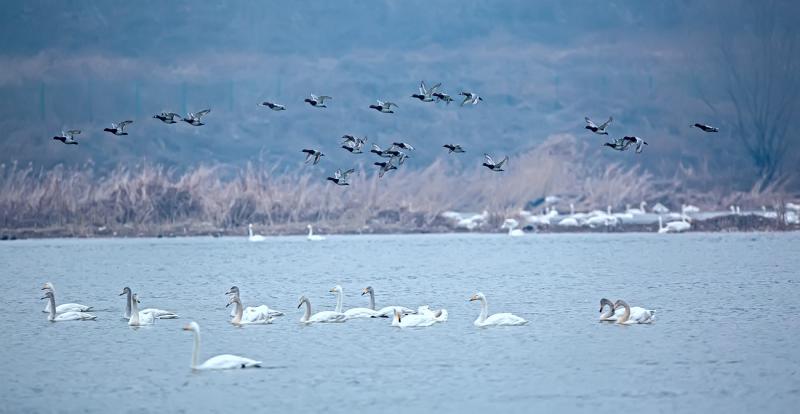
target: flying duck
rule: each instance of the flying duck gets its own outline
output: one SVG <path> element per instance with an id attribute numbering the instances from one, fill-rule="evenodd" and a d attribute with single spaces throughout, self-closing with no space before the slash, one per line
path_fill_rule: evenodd
<path id="1" fill-rule="evenodd" d="M 269 101 L 265 101 L 258 105 L 261 106 L 267 107 L 270 109 L 274 111 L 281 111 L 286 110 L 286 107 L 283 105 L 275 103 Z"/>
<path id="2" fill-rule="evenodd" d="M 201 118 L 207 114 L 212 111 L 209 109 L 205 109 L 196 113 L 189 112 L 187 117 L 183 118 L 183 121 L 188 123 L 194 126 L 201 126 L 206 124 L 201 122 Z"/>
<path id="3" fill-rule="evenodd" d="M 351 135 L 343 135 L 342 138 L 343 138 L 342 147 L 350 152 L 355 154 L 359 154 L 363 153 L 362 149 L 364 145 L 367 140 L 367 137 L 362 138 L 358 138 Z"/>
<path id="4" fill-rule="evenodd" d="M 350 184 L 347 181 L 349 175 L 353 173 L 356 169 L 350 169 L 346 171 L 342 172 L 341 169 L 337 169 L 335 172 L 333 177 L 327 177 L 327 180 L 331 181 L 340 186 L 345 186 Z"/>
<path id="5" fill-rule="evenodd" d="M 585 128 L 591 131 L 596 134 L 603 135 L 608 135 L 608 132 L 605 131 L 606 127 L 613 121 L 613 117 L 609 117 L 607 121 L 599 126 L 598 126 L 592 121 L 591 121 L 589 117 L 585 117 L 586 124 Z"/>
<path id="6" fill-rule="evenodd" d="M 494 171 L 498 172 L 505 171 L 502 168 L 504 164 L 508 161 L 508 155 L 502 160 L 498 163 L 495 162 L 492 157 L 488 154 L 484 154 L 485 161 L 482 165 Z"/>
<path id="7" fill-rule="evenodd" d="M 179 114 L 171 112 L 163 112 L 161 113 L 153 116 L 153 118 L 158 119 L 164 123 L 169 124 L 174 124 L 178 122 L 174 120 L 175 117 L 182 118 Z"/>
<path id="8" fill-rule="evenodd" d="M 391 102 L 384 102 L 380 100 L 377 100 L 377 105 L 372 105 L 368 106 L 372 109 L 375 109 L 383 113 L 395 113 L 391 109 L 392 106 L 396 107 L 400 107 L 396 104 Z"/>
<path id="9" fill-rule="evenodd" d="M 448 153 L 463 153 L 465 152 L 461 146 L 457 144 L 446 144 L 442 146 L 448 149 Z"/>
<path id="10" fill-rule="evenodd" d="M 608 146 L 614 150 L 621 151 L 623 151 L 627 149 L 627 145 L 625 145 L 623 137 L 618 139 L 614 139 L 613 142 L 608 142 L 603 144 L 604 146 Z"/>
<path id="11" fill-rule="evenodd" d="M 393 146 L 385 150 L 382 150 L 377 144 L 373 144 L 371 149 L 370 152 L 374 153 L 381 157 L 386 158 L 390 158 L 394 156 L 398 156 L 400 153 L 399 151 L 395 150 Z"/>
<path id="12" fill-rule="evenodd" d="M 306 156 L 305 163 L 307 164 L 312 158 L 313 156 L 313 165 L 317 165 L 319 161 L 321 156 L 325 155 L 320 151 L 315 150 L 311 149 L 303 149 L 302 152 L 307 154 Z"/>
<path id="13" fill-rule="evenodd" d="M 65 132 L 62 131 L 60 136 L 54 136 L 52 140 L 58 140 L 65 144 L 70 145 L 78 145 L 78 141 L 74 140 L 74 135 L 77 135 L 81 133 L 81 130 L 69 130 Z"/>
<path id="14" fill-rule="evenodd" d="M 636 145 L 635 153 L 641 153 L 643 150 L 643 145 L 649 145 L 643 139 L 635 136 L 626 136 L 621 139 L 624 141 L 625 149 L 632 145 Z"/>
<path id="15" fill-rule="evenodd" d="M 414 147 L 411 145 L 407 143 L 401 142 L 393 142 L 392 145 L 392 147 L 401 148 L 401 149 L 410 150 L 414 150 Z"/>
<path id="16" fill-rule="evenodd" d="M 104 128 L 104 131 L 109 132 L 117 136 L 128 135 L 128 133 L 124 132 L 124 128 L 129 124 L 133 123 L 133 121 L 131 120 L 127 120 L 117 123 L 119 124 L 113 123 L 111 128 Z"/>
<path id="17" fill-rule="evenodd" d="M 419 87 L 419 94 L 412 94 L 411 97 L 418 99 L 423 102 L 433 102 L 434 100 L 431 94 L 435 93 L 437 88 L 441 86 L 441 83 L 437 83 L 432 87 L 430 89 L 426 88 L 424 81 L 421 81 Z"/>
<path id="18" fill-rule="evenodd" d="M 398 168 L 392 164 L 391 160 L 390 160 L 386 162 L 376 162 L 373 164 L 380 167 L 379 172 L 379 178 L 382 178 L 385 173 L 391 170 L 396 169 Z"/>
<path id="19" fill-rule="evenodd" d="M 719 132 L 719 129 L 715 127 L 708 125 L 700 123 L 696 123 L 690 126 L 698 128 L 706 132 L 714 133 Z"/>
<path id="20" fill-rule="evenodd" d="M 462 101 L 461 106 L 465 105 L 465 104 L 469 103 L 475 106 L 478 102 L 483 100 L 482 97 L 481 97 L 476 94 L 470 92 L 464 91 L 463 91 L 458 94 L 464 96 L 464 100 Z"/>
<path id="21" fill-rule="evenodd" d="M 321 108 L 325 108 L 327 107 L 324 103 L 324 101 L 329 99 L 333 99 L 333 97 L 329 96 L 321 95 L 323 96 L 317 96 L 313 94 L 310 94 L 310 98 L 307 98 L 303 101 L 308 103 L 312 106 Z"/>
<path id="22" fill-rule="evenodd" d="M 454 100 L 451 96 L 444 92 L 436 92 L 431 95 L 436 98 L 436 102 L 444 101 L 447 105 Z"/>

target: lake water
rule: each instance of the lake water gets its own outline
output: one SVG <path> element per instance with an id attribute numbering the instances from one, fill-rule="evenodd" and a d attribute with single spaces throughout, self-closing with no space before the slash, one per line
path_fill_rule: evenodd
<path id="1" fill-rule="evenodd" d="M 298 237 L 271 238 L 260 244 L 239 239 L 33 240 L 0 243 L 2 319 L 0 412 L 317 412 L 340 413 L 369 412 L 595 412 L 609 410 L 649 412 L 792 412 L 800 402 L 800 234 L 584 234 L 534 235 L 518 238 L 496 235 L 341 236 L 317 243 Z M 344 287 L 346 308 L 368 305 L 359 290 L 369 284 L 375 289 L 377 306 L 428 304 L 449 309 L 449 321 L 431 327 L 402 330 L 391 326 L 388 319 L 351 320 L 343 324 L 300 325 L 299 295 L 307 295 L 316 310 L 333 310 L 335 298 L 328 290 L 338 283 Z M 199 372 L 190 370 L 192 335 L 180 328 L 192 319 L 202 328 L 201 360 L 217 354 L 232 353 L 264 361 L 263 369 Z M 232 284 L 241 287 L 244 306 L 265 303 L 288 314 L 271 325 L 236 328 L 229 324 L 225 293 Z M 625 299 L 631 304 L 658 310 L 653 325 L 621 326 L 598 323 L 599 298 Z M 52 323 L 46 320 L 40 288 L 44 281 L 54 282 L 59 302 L 78 302 L 96 307 L 97 321 Z M 182 319 L 160 321 L 154 326 L 132 330 L 121 318 L 125 300 L 118 295 L 125 285 L 139 293 L 142 306 L 178 311 Z M 513 312 L 531 321 L 527 326 L 483 329 L 472 326 L 480 305 L 466 301 L 478 289 L 486 294 L 491 312 Z"/>

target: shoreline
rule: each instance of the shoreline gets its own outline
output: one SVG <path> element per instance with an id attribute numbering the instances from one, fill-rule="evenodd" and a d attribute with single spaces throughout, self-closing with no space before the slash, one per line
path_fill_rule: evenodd
<path id="1" fill-rule="evenodd" d="M 246 225 L 235 228 L 219 228 L 210 224 L 196 223 L 186 223 L 173 225 L 149 226 L 86 226 L 40 227 L 0 229 L 0 241 L 55 238 L 166 238 L 189 237 L 247 237 Z M 703 220 L 694 220 L 688 233 L 741 233 L 764 232 L 787 232 L 800 231 L 800 224 L 781 224 L 776 220 L 753 215 L 730 215 Z M 322 224 L 315 225 L 315 232 L 325 236 L 348 235 L 444 234 L 504 234 L 505 230 L 493 224 L 472 231 L 445 225 L 411 228 L 395 225 L 386 225 L 364 226 L 359 229 L 334 224 L 330 225 Z M 574 233 L 658 233 L 658 224 L 623 224 L 613 226 L 581 227 L 541 226 L 526 226 L 525 230 L 528 235 Z M 268 237 L 291 236 L 306 236 L 305 223 L 294 223 L 281 225 L 256 225 L 257 233 Z"/>

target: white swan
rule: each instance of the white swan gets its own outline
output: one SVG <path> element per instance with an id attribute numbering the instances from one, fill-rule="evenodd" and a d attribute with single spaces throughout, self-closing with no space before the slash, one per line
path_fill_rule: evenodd
<path id="1" fill-rule="evenodd" d="M 234 310 L 235 314 L 234 318 L 231 320 L 231 324 L 238 326 L 256 324 L 271 324 L 273 320 L 271 317 L 269 317 L 252 321 L 242 319 L 243 313 L 243 307 L 239 297 L 235 295 L 231 295 L 228 304 L 226 307 L 232 304 L 236 304 Z"/>
<path id="2" fill-rule="evenodd" d="M 194 332 L 194 343 L 191 367 L 194 370 L 213 370 L 224 369 L 243 368 L 260 367 L 261 361 L 258 361 L 238 356 L 226 354 L 215 356 L 210 358 L 200 365 L 196 365 L 200 348 L 200 330 L 199 326 L 196 322 L 192 321 L 182 329 Z"/>
<path id="3" fill-rule="evenodd" d="M 48 299 L 51 306 L 49 311 L 48 320 L 52 322 L 70 321 L 77 320 L 93 320 L 97 317 L 89 313 L 71 311 L 62 313 L 57 315 L 55 310 L 56 308 L 54 294 L 52 291 L 47 291 L 42 299 Z"/>
<path id="4" fill-rule="evenodd" d="M 139 311 L 141 318 L 143 314 L 152 314 L 155 318 L 160 319 L 176 319 L 180 316 L 172 312 L 164 310 L 153 308 L 148 308 Z M 130 288 L 126 286 L 123 290 L 118 296 L 126 295 L 126 303 L 125 312 L 123 316 L 126 320 L 131 318 L 132 299 L 132 292 Z"/>
<path id="5" fill-rule="evenodd" d="M 430 309 L 428 305 L 418 306 L 417 315 L 420 315 L 432 318 L 436 322 L 443 322 L 447 321 L 449 315 L 447 310 L 443 308 L 438 310 L 434 310 Z"/>
<path id="6" fill-rule="evenodd" d="M 633 208 L 634 209 L 629 208 L 629 205 L 626 209 L 626 213 L 632 214 L 634 215 L 645 214 L 646 212 L 645 206 L 647 205 L 647 201 L 642 201 L 639 206 L 639 209 Z"/>
<path id="7" fill-rule="evenodd" d="M 606 298 L 602 298 L 600 301 L 600 311 L 599 309 L 600 314 L 599 321 L 617 321 L 617 315 L 615 315 L 614 303 L 610 301 L 610 300 Z M 609 310 L 604 313 L 604 308 L 608 305 Z"/>
<path id="8" fill-rule="evenodd" d="M 683 216 L 682 220 L 669 222 L 664 226 L 662 217 L 659 215 L 659 228 L 658 233 L 662 234 L 667 233 L 677 233 L 684 232 L 690 230 L 691 226 L 686 216 Z"/>
<path id="9" fill-rule="evenodd" d="M 627 325 L 634 324 L 648 324 L 654 321 L 655 317 L 655 311 L 637 307 L 631 308 L 624 300 L 617 300 L 614 306 L 614 309 L 624 308 L 625 310 L 622 315 L 618 316 L 616 322 L 618 324 L 623 324 Z"/>
<path id="10" fill-rule="evenodd" d="M 343 313 L 334 311 L 324 311 L 311 315 L 311 305 L 309 299 L 302 295 L 297 306 L 299 309 L 305 302 L 306 308 L 303 318 L 301 316 L 300 322 L 305 324 L 318 323 L 335 323 L 344 322 L 347 318 Z"/>
<path id="11" fill-rule="evenodd" d="M 481 311 L 478 317 L 474 322 L 474 325 L 478 327 L 493 326 L 517 326 L 527 324 L 526 320 L 510 313 L 499 313 L 488 316 L 488 306 L 484 293 L 478 292 L 473 295 L 468 301 L 475 301 L 477 300 L 481 302 Z"/>
<path id="12" fill-rule="evenodd" d="M 55 313 L 59 314 L 69 312 L 86 312 L 92 309 L 93 307 L 75 303 L 67 303 L 56 306 Z M 51 282 L 46 282 L 43 286 L 41 290 L 48 291 L 52 292 L 55 297 L 55 288 Z M 48 301 L 43 312 L 50 313 L 51 309 L 51 301 Z"/>
<path id="13" fill-rule="evenodd" d="M 391 325 L 395 327 L 405 328 L 408 327 L 428 327 L 438 322 L 431 314 L 422 314 L 402 315 L 399 310 L 395 310 Z"/>
<path id="14" fill-rule="evenodd" d="M 315 235 L 313 233 L 312 225 L 308 224 L 307 227 L 308 231 L 307 240 L 312 241 L 321 241 L 325 240 L 325 236 Z"/>
<path id="15" fill-rule="evenodd" d="M 141 326 L 150 325 L 155 323 L 155 316 L 151 313 L 140 313 L 138 309 L 139 300 L 137 294 L 133 294 L 131 300 L 131 315 L 128 322 L 128 326 Z"/>
<path id="16" fill-rule="evenodd" d="M 500 229 L 508 229 L 508 235 L 512 237 L 518 237 L 526 235 L 523 230 L 517 228 L 519 224 L 517 220 L 513 219 L 506 219 Z"/>
<path id="17" fill-rule="evenodd" d="M 395 309 L 405 315 L 410 314 L 415 314 L 418 312 L 407 307 L 399 306 L 387 306 L 376 311 L 376 317 L 382 317 L 387 318 L 394 315 Z M 362 290 L 362 296 L 368 294 L 369 296 L 369 309 L 375 310 L 375 299 L 373 287 L 369 286 Z"/>
<path id="18" fill-rule="evenodd" d="M 347 311 L 343 312 L 347 319 L 356 318 L 370 318 L 379 316 L 378 312 L 373 309 L 369 308 L 358 307 L 349 309 Z M 337 305 L 335 311 L 341 313 L 343 305 L 343 289 L 339 284 L 330 290 L 337 295 Z"/>
<path id="19" fill-rule="evenodd" d="M 251 307 L 249 306 L 243 309 L 243 316 L 242 320 L 245 322 L 255 322 L 261 320 L 274 318 L 275 317 L 284 316 L 283 312 L 270 308 L 266 305 L 259 305 L 261 306 Z M 236 286 L 232 286 L 226 295 L 233 295 L 240 299 L 240 289 Z M 230 312 L 232 317 L 236 317 L 236 310 L 235 308 Z"/>
<path id="20" fill-rule="evenodd" d="M 253 224 L 249 224 L 248 227 L 248 233 L 249 235 L 248 240 L 251 242 L 261 242 L 265 240 L 266 239 L 263 235 L 254 234 L 253 228 Z"/>

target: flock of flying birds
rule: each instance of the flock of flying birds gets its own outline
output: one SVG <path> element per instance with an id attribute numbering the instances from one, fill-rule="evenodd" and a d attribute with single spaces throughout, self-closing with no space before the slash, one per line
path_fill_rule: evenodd
<path id="1" fill-rule="evenodd" d="M 413 151 L 415 147 L 405 142 L 397 141 L 385 149 L 373 143 L 370 152 L 383 159 L 372 164 L 378 167 L 379 179 L 388 172 L 397 169 L 409 157 L 406 151 Z M 455 99 L 441 89 L 441 82 L 428 88 L 422 80 L 419 86 L 419 92 L 410 96 L 422 102 L 443 102 L 448 105 Z M 168 124 L 177 124 L 176 119 L 194 126 L 206 125 L 201 121 L 202 117 L 210 113 L 211 109 L 205 109 L 195 113 L 191 112 L 185 117 L 173 112 L 163 112 L 152 117 Z M 615 150 L 622 152 L 634 147 L 636 153 L 641 153 L 647 142 L 636 136 L 624 136 L 603 144 Z M 341 147 L 353 154 L 361 154 L 368 138 L 349 135 L 342 135 Z M 354 167 L 346 170 L 338 169 L 327 180 L 339 186 L 347 186 L 349 176 L 355 172 Z M 496 162 L 490 154 L 484 154 L 483 166 L 495 172 L 506 171 L 502 168 L 508 161 L 508 155 Z M 613 121 L 613 116 L 601 125 L 595 124 L 589 117 L 585 117 L 586 129 L 598 135 L 608 135 L 607 128 Z M 79 145 L 74 136 L 80 134 L 81 130 L 74 129 L 65 131 L 52 138 L 68 145 Z M 332 96 L 311 94 L 304 102 L 315 108 L 327 108 L 326 102 L 332 100 Z M 302 152 L 306 154 L 305 163 L 318 164 L 325 154 L 319 149 L 303 148 Z M 392 108 L 400 108 L 397 104 L 392 102 L 377 100 L 377 104 L 369 105 L 369 108 L 388 114 L 396 113 Z M 110 128 L 104 128 L 105 131 L 117 136 L 129 135 L 124 129 L 134 121 L 126 120 L 118 123 L 112 123 Z M 473 92 L 461 91 L 458 95 L 463 97 L 461 105 L 476 105 L 484 99 Z M 260 105 L 275 111 L 285 111 L 287 106 L 265 100 Z M 444 144 L 450 155 L 466 152 L 460 144 Z M 700 123 L 696 123 L 690 126 L 698 128 L 705 132 L 719 132 L 718 128 Z"/>

